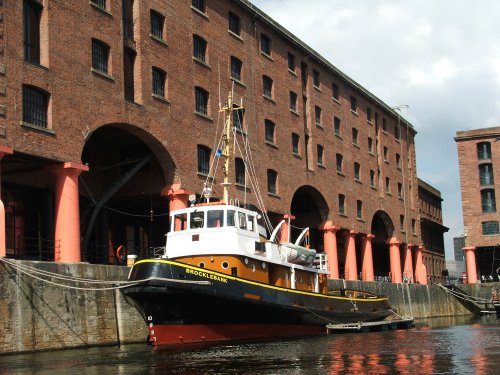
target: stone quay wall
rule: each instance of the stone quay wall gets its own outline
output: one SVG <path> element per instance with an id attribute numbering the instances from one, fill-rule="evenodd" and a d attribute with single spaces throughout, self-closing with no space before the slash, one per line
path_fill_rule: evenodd
<path id="1" fill-rule="evenodd" d="M 0 261 L 0 354 L 16 353 L 36 351 L 145 342 L 147 335 L 147 327 L 137 310 L 123 298 L 120 290 L 109 290 L 105 291 L 70 289 L 40 281 L 34 277 L 26 275 Z M 387 296 L 398 315 L 405 317 L 423 318 L 468 315 L 472 313 L 437 285 L 424 285 L 382 283 L 355 281 L 345 281 L 345 287 L 349 289 L 359 289 Z M 16 261 L 17 265 L 28 266 L 73 277 L 112 281 L 126 280 L 130 268 L 113 266 L 93 265 L 82 263 L 60 263 Z M 486 296 L 490 292 L 478 284 L 474 286 L 468 286 L 468 292 Z M 343 280 L 331 280 L 330 285 L 331 289 L 338 289 L 344 287 Z M 62 280 L 52 280 L 56 283 L 66 283 Z"/>

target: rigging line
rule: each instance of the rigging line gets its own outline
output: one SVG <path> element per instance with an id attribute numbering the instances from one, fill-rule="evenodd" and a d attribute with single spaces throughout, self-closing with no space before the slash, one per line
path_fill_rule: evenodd
<path id="1" fill-rule="evenodd" d="M 487 299 L 476 297 L 470 296 L 462 292 L 459 293 L 458 291 L 453 291 L 445 287 L 441 284 L 436 284 L 438 285 L 445 290 L 445 292 L 450 294 L 456 297 L 456 298 L 471 302 L 482 303 L 488 303 L 492 301 L 491 299 Z"/>

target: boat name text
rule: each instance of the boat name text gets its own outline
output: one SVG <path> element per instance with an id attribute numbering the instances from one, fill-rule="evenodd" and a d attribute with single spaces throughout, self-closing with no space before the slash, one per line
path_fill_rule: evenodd
<path id="1" fill-rule="evenodd" d="M 209 273 L 205 272 L 201 272 L 197 270 L 187 269 L 186 268 L 186 273 L 205 278 L 221 282 L 226 283 L 228 282 L 227 278 L 222 277 Z"/>

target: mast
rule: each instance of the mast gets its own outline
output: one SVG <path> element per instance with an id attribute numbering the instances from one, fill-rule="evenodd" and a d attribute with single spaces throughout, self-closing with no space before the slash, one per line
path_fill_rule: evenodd
<path id="1" fill-rule="evenodd" d="M 226 157 L 223 171 L 224 179 L 222 184 L 223 188 L 223 201 L 227 204 L 229 203 L 229 199 L 228 186 L 232 184 L 229 181 L 230 160 L 232 155 L 231 144 L 231 136 L 233 123 L 232 118 L 233 111 L 242 109 L 242 107 L 240 106 L 233 107 L 233 95 L 230 90 L 226 104 L 221 110 L 221 112 L 225 112 L 226 115 L 225 120 L 225 127 L 223 141 L 224 139 L 224 149 L 222 155 Z"/>

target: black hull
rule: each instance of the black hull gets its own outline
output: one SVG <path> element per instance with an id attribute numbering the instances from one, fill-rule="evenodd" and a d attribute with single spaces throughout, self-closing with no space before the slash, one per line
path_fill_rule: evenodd
<path id="1" fill-rule="evenodd" d="M 148 260 L 136 264 L 131 272 L 130 281 L 151 279 L 145 283 L 123 289 L 124 295 L 132 300 L 142 314 L 149 327 L 180 326 L 217 326 L 226 325 L 233 327 L 246 325 L 283 326 L 293 327 L 308 326 L 324 327 L 329 323 L 338 323 L 381 320 L 392 314 L 386 298 L 377 297 L 369 298 L 352 298 L 326 295 L 271 286 L 172 261 L 156 260 Z"/>

